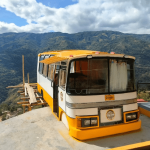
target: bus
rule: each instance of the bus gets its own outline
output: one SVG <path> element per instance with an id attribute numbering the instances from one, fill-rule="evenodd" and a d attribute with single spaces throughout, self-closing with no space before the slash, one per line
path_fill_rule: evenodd
<path id="1" fill-rule="evenodd" d="M 123 54 L 119 54 L 95 51 L 87 50 L 63 50 L 61 51 L 54 51 L 46 52 L 38 54 L 37 73 L 37 85 L 38 91 L 51 108 L 54 115 L 59 121 L 62 121 L 68 130 L 70 135 L 75 138 L 80 140 L 84 140 L 127 132 L 140 129 L 141 127 L 141 121 L 139 118 L 139 112 L 137 102 L 137 94 L 135 86 L 134 67 L 135 57 Z"/>

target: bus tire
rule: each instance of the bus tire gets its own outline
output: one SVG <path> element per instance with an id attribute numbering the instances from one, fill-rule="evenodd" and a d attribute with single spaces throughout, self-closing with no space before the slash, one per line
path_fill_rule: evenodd
<path id="1" fill-rule="evenodd" d="M 64 124 L 67 128 L 69 131 L 69 127 L 68 122 L 66 116 L 65 112 L 64 114 L 63 112 L 62 115 L 61 119 Z"/>

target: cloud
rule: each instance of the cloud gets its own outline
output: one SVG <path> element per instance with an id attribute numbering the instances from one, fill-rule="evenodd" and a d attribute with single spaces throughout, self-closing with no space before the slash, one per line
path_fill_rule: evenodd
<path id="1" fill-rule="evenodd" d="M 9 32 L 19 32 L 19 30 L 18 26 L 17 26 L 13 23 L 8 24 L 3 22 L 0 22 L 0 33 Z"/>
<path id="2" fill-rule="evenodd" d="M 150 33 L 150 0 L 137 0 L 139 1 L 131 0 L 90 0 L 78 0 L 76 4 L 70 5 L 64 8 L 53 8 L 46 6 L 41 3 L 37 3 L 36 0 L 0 0 L 0 6 L 6 8 L 6 10 L 12 12 L 18 16 L 27 20 L 27 25 L 21 27 L 17 26 L 13 23 L 9 24 L 8 23 L 0 22 L 0 33 L 9 32 L 30 32 L 39 33 L 48 32 L 52 30 L 55 31 L 70 33 L 73 33 L 85 31 L 113 30 L 128 33 Z"/>

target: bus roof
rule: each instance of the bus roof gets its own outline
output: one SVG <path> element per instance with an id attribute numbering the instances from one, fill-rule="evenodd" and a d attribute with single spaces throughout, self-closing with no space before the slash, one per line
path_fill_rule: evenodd
<path id="1" fill-rule="evenodd" d="M 70 57 L 70 55 L 73 55 L 74 57 L 77 56 L 81 56 L 87 54 L 87 55 L 92 54 L 98 51 L 84 50 L 62 50 L 58 51 L 51 51 L 38 54 L 41 55 L 43 54 L 46 55 L 52 54 L 50 55 L 56 55 L 60 57 Z M 102 52 L 105 53 L 107 54 L 107 52 Z"/>
<path id="2" fill-rule="evenodd" d="M 90 55 L 90 56 L 95 57 L 113 57 L 128 58 L 135 59 L 135 57 L 123 54 L 119 54 L 104 52 L 97 51 L 87 50 L 62 50 L 58 51 L 52 51 L 41 53 L 37 56 L 46 55 L 54 55 L 53 61 L 53 64 L 56 60 L 56 62 L 59 60 L 65 60 L 70 59 L 79 58 Z M 52 63 L 49 59 L 50 58 L 40 61 L 43 63 L 48 63 L 46 64 Z M 54 60 L 55 58 L 55 61 Z"/>

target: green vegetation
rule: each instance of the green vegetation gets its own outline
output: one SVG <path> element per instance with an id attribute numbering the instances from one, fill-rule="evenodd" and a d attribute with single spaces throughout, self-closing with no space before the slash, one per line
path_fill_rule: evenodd
<path id="1" fill-rule="evenodd" d="M 6 120 L 6 112 L 3 116 L 2 114 L 2 121 Z"/>
<path id="2" fill-rule="evenodd" d="M 145 90 L 143 91 L 139 91 L 137 97 L 139 99 L 144 99 L 146 101 L 150 101 L 150 92 L 146 92 Z"/>

